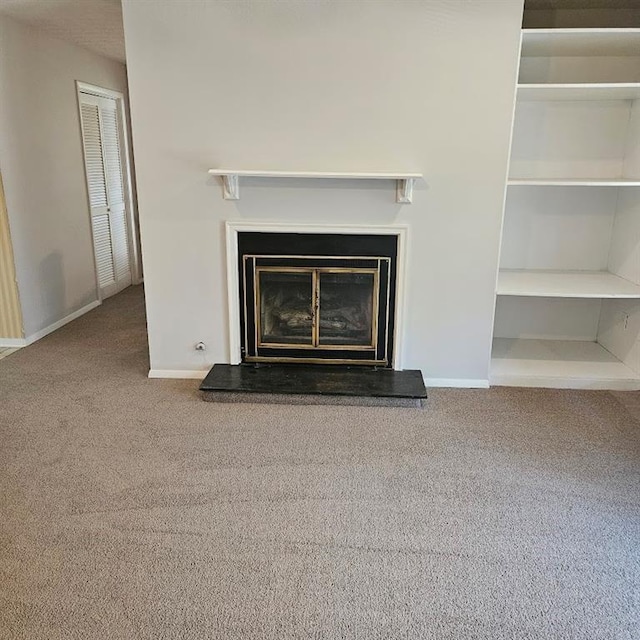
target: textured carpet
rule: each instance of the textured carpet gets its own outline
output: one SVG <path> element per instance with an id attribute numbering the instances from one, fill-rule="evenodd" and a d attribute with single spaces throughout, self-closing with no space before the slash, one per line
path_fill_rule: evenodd
<path id="1" fill-rule="evenodd" d="M 637 395 L 543 390 L 432 390 L 425 409 L 369 408 L 205 403 L 198 398 L 198 381 L 149 381 L 141 289 L 130 288 L 74 323 L 0 361 L 0 638 L 51 639 L 65 638 L 368 639 L 640 639 L 640 431 Z"/>

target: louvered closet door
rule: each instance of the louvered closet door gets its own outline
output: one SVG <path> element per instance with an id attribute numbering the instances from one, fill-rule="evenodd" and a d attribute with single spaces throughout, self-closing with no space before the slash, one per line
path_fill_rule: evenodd
<path id="1" fill-rule="evenodd" d="M 81 113 L 84 150 L 98 280 L 102 299 L 108 297 L 130 285 L 132 280 L 131 273 L 128 230 L 127 225 L 117 105 L 115 100 L 81 93 Z"/>

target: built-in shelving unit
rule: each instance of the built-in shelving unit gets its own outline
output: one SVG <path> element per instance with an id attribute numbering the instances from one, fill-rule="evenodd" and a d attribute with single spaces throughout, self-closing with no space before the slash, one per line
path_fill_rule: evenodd
<path id="1" fill-rule="evenodd" d="M 491 384 L 567 388 L 640 389 L 640 29 L 524 29 L 503 230 L 500 268 L 496 290 L 496 310 L 490 378 Z"/>
<path id="2" fill-rule="evenodd" d="M 253 170 L 221 169 L 209 169 L 208 174 L 221 177 L 223 181 L 223 198 L 230 200 L 236 200 L 240 199 L 239 182 L 239 177 L 264 178 L 289 178 L 312 179 L 338 179 L 361 180 L 381 180 L 396 181 L 396 202 L 401 203 L 412 203 L 413 188 L 416 181 L 423 178 L 422 174 L 416 173 L 390 172 L 325 172 L 303 171 L 275 171 Z"/>

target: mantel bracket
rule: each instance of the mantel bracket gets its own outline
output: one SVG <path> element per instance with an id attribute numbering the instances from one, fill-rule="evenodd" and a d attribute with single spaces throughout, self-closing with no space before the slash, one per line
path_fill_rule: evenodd
<path id="1" fill-rule="evenodd" d="M 404 203 L 408 204 L 412 203 L 413 191 L 414 184 L 415 180 L 414 178 L 409 178 L 405 179 L 401 179 L 397 180 L 396 197 L 396 203 Z"/>
<path id="2" fill-rule="evenodd" d="M 223 182 L 223 195 L 224 199 L 229 200 L 240 200 L 239 187 L 239 178 L 237 174 L 226 174 L 222 176 Z"/>

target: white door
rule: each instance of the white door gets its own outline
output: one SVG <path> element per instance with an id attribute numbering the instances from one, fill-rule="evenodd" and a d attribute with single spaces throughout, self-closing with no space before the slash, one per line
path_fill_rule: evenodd
<path id="1" fill-rule="evenodd" d="M 101 299 L 111 296 L 130 285 L 132 281 L 129 240 L 130 235 L 128 230 L 120 142 L 120 124 L 118 116 L 118 102 L 114 99 L 87 94 L 80 92 L 80 101 L 83 145 L 88 188 L 97 276 Z"/>

